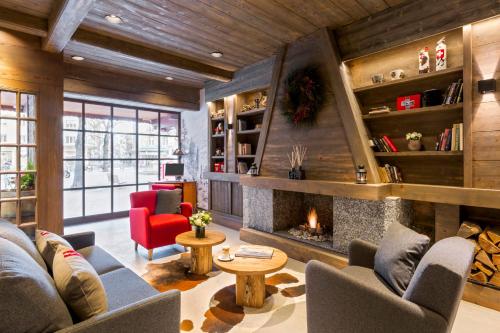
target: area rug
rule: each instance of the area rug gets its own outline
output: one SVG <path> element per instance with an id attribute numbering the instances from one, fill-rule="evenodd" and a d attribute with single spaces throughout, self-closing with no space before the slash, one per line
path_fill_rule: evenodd
<path id="1" fill-rule="evenodd" d="M 266 276 L 266 300 L 264 306 L 259 309 L 243 307 L 235 304 L 235 276 L 215 269 L 207 275 L 194 275 L 189 272 L 189 253 L 185 253 L 162 263 L 149 263 L 146 268 L 146 273 L 142 276 L 147 282 L 159 291 L 165 291 L 173 289 L 181 289 L 181 321 L 180 326 L 181 332 L 198 332 L 215 333 L 238 332 L 306 332 L 305 303 L 305 279 L 302 265 L 291 259 L 283 270 Z"/>

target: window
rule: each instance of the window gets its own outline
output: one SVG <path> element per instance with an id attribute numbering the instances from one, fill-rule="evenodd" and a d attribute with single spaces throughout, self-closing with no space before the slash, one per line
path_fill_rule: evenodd
<path id="1" fill-rule="evenodd" d="M 105 215 L 123 212 L 129 209 L 129 193 L 148 188 L 148 183 L 160 179 L 160 164 L 165 163 L 178 163 L 178 157 L 171 154 L 180 146 L 180 114 L 171 112 L 157 111 L 107 104 L 67 99 L 64 103 L 64 114 L 63 118 L 64 130 L 63 136 L 64 152 L 64 219 L 91 219 L 97 215 Z"/>
<path id="2" fill-rule="evenodd" d="M 37 162 L 36 157 L 36 95 L 17 91 L 0 91 L 0 165 L 1 169 L 0 178 L 0 217 L 18 225 L 36 224 L 36 178 L 37 174 L 36 169 Z"/>

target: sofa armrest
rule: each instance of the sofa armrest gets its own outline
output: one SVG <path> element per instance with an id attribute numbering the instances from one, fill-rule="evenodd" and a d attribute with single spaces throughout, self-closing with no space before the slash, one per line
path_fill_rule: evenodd
<path id="1" fill-rule="evenodd" d="M 122 308 L 105 313 L 59 331 L 57 333 L 107 333 L 111 332 L 132 333 L 136 332 L 147 333 L 178 333 L 180 320 L 180 292 L 177 290 L 174 290 L 156 295 Z"/>
<path id="2" fill-rule="evenodd" d="M 378 246 L 372 243 L 359 239 L 354 239 L 349 245 L 348 253 L 349 261 L 349 266 L 360 266 L 373 269 L 374 267 L 374 259 Z"/>
<path id="3" fill-rule="evenodd" d="M 310 261 L 306 267 L 306 301 L 308 332 L 313 333 L 342 332 L 398 332 L 415 333 L 419 332 L 434 333 L 445 333 L 447 329 L 447 321 L 440 315 L 416 304 L 405 300 L 395 294 L 381 290 L 357 280 L 340 270 L 317 261 Z"/>
<path id="4" fill-rule="evenodd" d="M 188 218 L 192 216 L 193 211 L 193 207 L 191 203 L 189 202 L 182 202 L 180 205 L 181 214 L 186 217 Z"/>
<path id="5" fill-rule="evenodd" d="M 80 232 L 82 233 L 78 233 L 67 235 L 62 236 L 65 240 L 69 242 L 72 247 L 76 250 L 77 250 L 90 246 L 94 246 L 95 244 L 95 233 L 93 232 Z"/>

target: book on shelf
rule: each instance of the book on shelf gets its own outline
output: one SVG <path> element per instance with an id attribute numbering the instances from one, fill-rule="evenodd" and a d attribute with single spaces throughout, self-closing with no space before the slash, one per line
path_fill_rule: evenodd
<path id="1" fill-rule="evenodd" d="M 246 143 L 238 143 L 238 155 L 250 155 L 252 154 L 251 145 L 252 144 Z"/>
<path id="2" fill-rule="evenodd" d="M 388 164 L 383 165 L 385 166 L 379 166 L 378 168 L 379 175 L 382 183 L 399 183 L 403 182 L 403 179 L 400 171 L 398 167 Z"/>
<path id="3" fill-rule="evenodd" d="M 248 171 L 248 164 L 245 162 L 238 162 L 237 166 L 238 172 L 238 174 L 246 174 Z"/>
<path id="4" fill-rule="evenodd" d="M 256 258 L 267 259 L 271 259 L 273 255 L 274 249 L 268 247 L 256 246 L 245 245 L 241 245 L 237 251 L 235 252 L 235 256 L 237 257 Z"/>
<path id="5" fill-rule="evenodd" d="M 463 123 L 459 123 L 457 124 L 453 124 L 452 128 L 446 128 L 443 132 L 438 135 L 436 142 L 436 151 L 463 151 L 463 144 L 464 140 L 463 135 Z"/>
<path id="6" fill-rule="evenodd" d="M 442 102 L 443 105 L 460 103 L 462 101 L 463 85 L 463 81 L 464 80 L 460 79 L 456 82 L 454 82 L 449 85 L 444 96 L 443 103 Z"/>
<path id="7" fill-rule="evenodd" d="M 393 141 L 386 135 L 381 138 L 379 138 L 373 137 L 370 141 L 369 139 L 369 144 L 375 152 L 399 152 Z"/>

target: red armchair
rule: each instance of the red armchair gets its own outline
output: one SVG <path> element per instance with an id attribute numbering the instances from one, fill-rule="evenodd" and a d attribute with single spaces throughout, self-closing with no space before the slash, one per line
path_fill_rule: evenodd
<path id="1" fill-rule="evenodd" d="M 139 244 L 148 250 L 148 260 L 152 260 L 153 249 L 159 247 L 174 244 L 176 236 L 181 233 L 192 230 L 188 219 L 192 214 L 192 203 L 184 202 L 180 204 L 180 208 L 181 214 L 163 214 L 155 215 L 157 200 L 157 191 L 151 190 L 149 191 L 136 192 L 130 194 L 131 207 L 130 212 L 130 221 L 131 237 L 135 244 L 136 251 Z"/>

